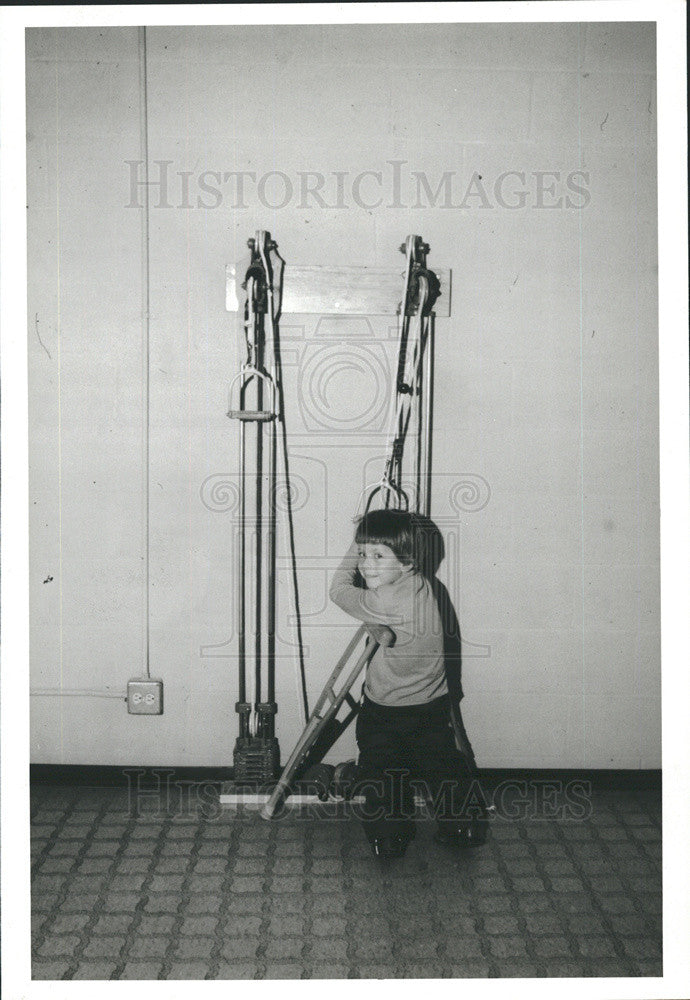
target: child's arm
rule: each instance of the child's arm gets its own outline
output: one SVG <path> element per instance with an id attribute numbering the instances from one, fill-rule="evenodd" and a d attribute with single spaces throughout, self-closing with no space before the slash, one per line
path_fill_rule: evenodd
<path id="1" fill-rule="evenodd" d="M 385 625 L 367 623 L 365 626 L 366 630 L 372 639 L 380 645 L 384 647 L 388 647 L 395 644 L 396 636 L 392 629 Z"/>

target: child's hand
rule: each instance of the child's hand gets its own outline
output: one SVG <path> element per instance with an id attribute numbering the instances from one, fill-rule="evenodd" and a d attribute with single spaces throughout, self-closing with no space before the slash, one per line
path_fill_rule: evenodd
<path id="1" fill-rule="evenodd" d="M 376 643 L 383 647 L 387 647 L 392 646 L 395 642 L 396 637 L 394 632 L 387 626 L 378 624 L 366 624 L 365 627 L 368 633 Z"/>

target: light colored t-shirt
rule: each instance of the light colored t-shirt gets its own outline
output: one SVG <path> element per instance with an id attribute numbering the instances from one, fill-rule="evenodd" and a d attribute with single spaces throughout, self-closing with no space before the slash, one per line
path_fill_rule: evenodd
<path id="1" fill-rule="evenodd" d="M 448 692 L 444 666 L 444 635 L 439 611 L 430 583 L 421 575 L 406 567 L 398 581 L 370 590 L 354 586 L 359 546 L 353 543 L 334 575 L 330 589 L 330 599 L 351 616 L 362 622 L 387 625 L 395 632 L 396 640 L 393 646 L 378 648 L 366 670 L 365 693 L 375 703 L 392 706 L 424 704 Z"/>

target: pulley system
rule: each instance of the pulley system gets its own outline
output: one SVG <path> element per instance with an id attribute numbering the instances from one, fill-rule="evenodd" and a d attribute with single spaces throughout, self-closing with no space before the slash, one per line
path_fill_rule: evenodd
<path id="1" fill-rule="evenodd" d="M 403 291 L 399 312 L 398 335 L 398 358 L 385 463 L 381 479 L 365 489 L 364 512 L 369 511 L 375 503 L 385 508 L 393 507 L 428 515 L 430 500 L 430 434 L 433 331 L 433 304 L 440 292 L 439 280 L 426 266 L 427 245 L 417 236 L 410 236 L 400 249 L 406 256 Z M 277 783 L 261 810 L 264 819 L 272 818 L 299 772 L 304 769 L 317 746 L 321 755 L 335 742 L 356 712 L 357 707 L 349 692 L 375 653 L 378 644 L 370 636 L 361 650 L 367 631 L 363 625 L 357 631 L 335 666 Z M 413 448 L 413 481 L 411 490 L 405 488 L 403 479 L 405 446 L 411 426 L 415 429 Z M 343 723 L 335 717 L 345 701 L 350 706 L 350 714 Z M 424 373 L 428 384 L 424 387 Z"/>
<path id="2" fill-rule="evenodd" d="M 243 287 L 246 293 L 242 322 L 247 356 L 230 385 L 228 417 L 239 422 L 239 476 L 240 490 L 237 583 L 237 618 L 239 693 L 236 708 L 239 718 L 239 732 L 234 753 L 235 778 L 244 781 L 267 781 L 274 777 L 279 765 L 279 750 L 275 732 L 275 627 L 276 605 L 276 481 L 277 425 L 281 418 L 276 337 L 276 324 L 279 318 L 283 263 L 268 232 L 260 230 L 247 242 L 251 253 Z M 254 468 L 248 472 L 248 453 L 251 446 Z"/>
<path id="3" fill-rule="evenodd" d="M 350 722 L 359 707 L 349 692 L 378 647 L 363 625 L 357 630 L 339 659 L 310 715 L 308 710 L 300 641 L 302 713 L 306 725 L 282 772 L 275 730 L 276 606 L 276 467 L 278 430 L 282 433 L 286 495 L 290 494 L 280 361 L 278 322 L 282 303 L 292 293 L 294 301 L 308 301 L 313 309 L 292 308 L 296 311 L 329 312 L 328 279 L 332 285 L 332 313 L 348 301 L 354 314 L 366 314 L 367 302 L 380 314 L 382 302 L 391 294 L 390 273 L 351 268 L 291 269 L 297 291 L 283 295 L 284 263 L 270 234 L 260 229 L 248 243 L 251 254 L 242 279 L 241 325 L 247 354 L 230 386 L 228 416 L 239 423 L 239 471 L 240 487 L 238 565 L 236 573 L 239 693 L 236 708 L 240 720 L 234 755 L 234 783 L 221 793 L 221 803 L 262 805 L 262 817 L 271 819 L 309 764 L 320 761 Z M 428 246 L 419 235 L 410 235 L 400 249 L 406 258 L 398 310 L 397 362 L 389 408 L 390 420 L 381 479 L 364 487 L 357 505 L 358 516 L 375 507 L 404 509 L 429 517 L 431 497 L 431 448 L 435 304 L 442 290 L 439 278 L 427 265 Z M 299 619 L 292 521 L 288 510 L 293 569 L 295 620 Z M 335 786 L 345 787 L 350 765 L 338 765 Z M 328 792 L 330 773 L 325 765 L 317 765 L 324 774 L 321 798 Z M 336 717 L 343 703 L 351 710 L 343 720 Z M 459 713 L 453 719 L 459 746 Z M 312 288 L 320 275 L 321 287 Z"/>

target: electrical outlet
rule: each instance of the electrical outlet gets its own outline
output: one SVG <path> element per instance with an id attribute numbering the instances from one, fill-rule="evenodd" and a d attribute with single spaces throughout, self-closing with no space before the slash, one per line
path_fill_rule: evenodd
<path id="1" fill-rule="evenodd" d="M 139 714 L 156 715 L 163 714 L 163 681 L 159 679 L 145 677 L 147 678 L 136 678 L 127 682 L 127 709 L 130 714 Z"/>

